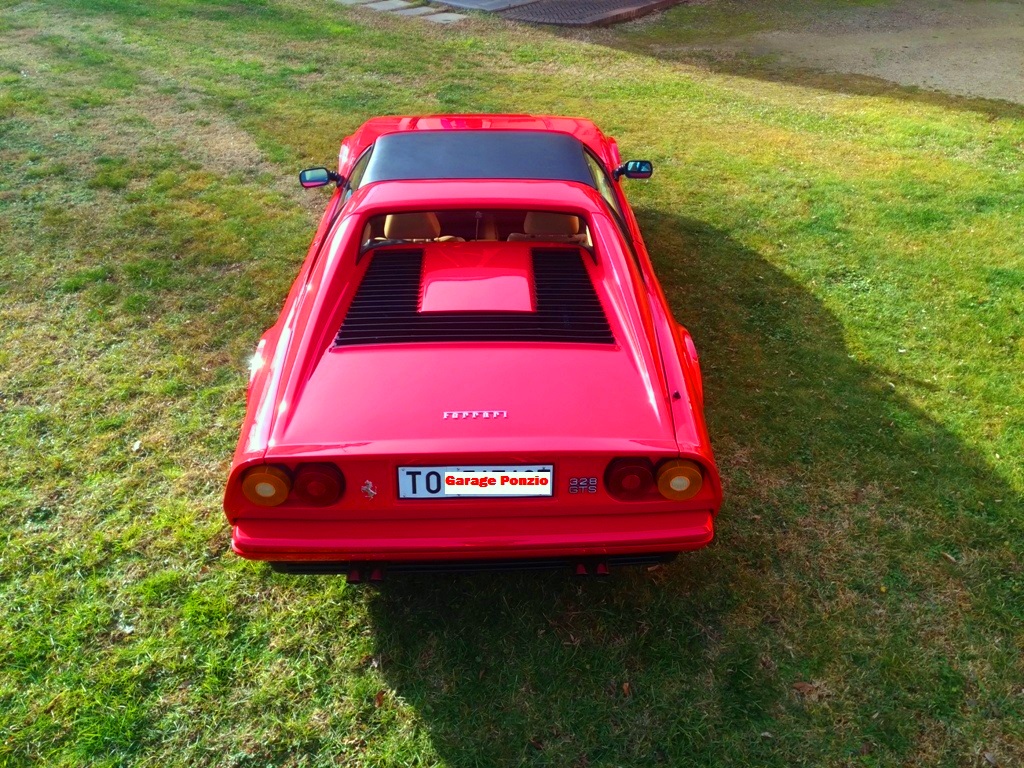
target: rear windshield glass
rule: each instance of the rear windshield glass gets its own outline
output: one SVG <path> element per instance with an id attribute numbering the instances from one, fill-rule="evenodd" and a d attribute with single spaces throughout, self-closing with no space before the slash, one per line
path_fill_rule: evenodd
<path id="1" fill-rule="evenodd" d="M 526 179 L 574 181 L 594 187 L 594 178 L 588 166 L 583 145 L 576 139 L 566 134 L 532 131 L 419 131 L 389 134 L 381 137 L 376 141 L 361 185 L 388 180 L 455 179 Z"/>
<path id="2" fill-rule="evenodd" d="M 583 217 L 569 213 L 515 210 L 455 210 L 407 212 L 376 216 L 367 220 L 362 234 L 361 247 L 362 252 L 378 247 L 408 243 L 481 241 L 514 242 L 519 241 L 575 244 L 592 251 L 593 243 L 587 220 Z"/>

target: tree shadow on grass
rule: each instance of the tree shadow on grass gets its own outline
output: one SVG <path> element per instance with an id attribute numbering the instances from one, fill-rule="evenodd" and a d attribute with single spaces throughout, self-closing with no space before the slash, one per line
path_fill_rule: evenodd
<path id="1" fill-rule="evenodd" d="M 985 575 L 1001 556 L 974 570 L 954 568 L 941 554 L 991 549 L 1004 537 L 990 499 L 1011 500 L 1011 490 L 950 433 L 902 400 L 880 376 L 848 355 L 840 323 L 811 292 L 725 233 L 701 222 L 649 210 L 639 212 L 650 242 L 661 245 L 657 269 L 679 319 L 691 329 L 703 354 L 710 426 L 727 487 L 716 545 L 662 568 L 619 571 L 610 579 L 577 581 L 563 574 L 410 578 L 388 581 L 369 602 L 377 646 L 387 683 L 419 714 L 445 764 L 587 766 L 836 764 L 869 756 L 881 764 L 936 752 L 955 764 L 970 754 L 979 722 L 963 701 L 977 694 L 978 681 L 968 669 L 979 647 L 994 675 L 1012 670 L 1013 618 L 1004 610 L 1011 586 Z M 1019 704 L 1005 699 L 999 718 L 1019 718 Z M 988 719 L 989 744 L 1011 727 Z"/>

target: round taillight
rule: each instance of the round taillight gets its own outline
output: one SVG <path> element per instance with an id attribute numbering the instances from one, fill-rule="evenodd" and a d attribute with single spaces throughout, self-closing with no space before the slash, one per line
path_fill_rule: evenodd
<path id="1" fill-rule="evenodd" d="M 324 506 L 332 504 L 338 500 L 344 492 L 345 486 L 344 476 L 336 467 L 330 464 L 318 463 L 304 465 L 299 468 L 295 479 L 293 493 L 296 498 L 303 503 L 313 506 Z"/>
<path id="2" fill-rule="evenodd" d="M 659 466 L 657 474 L 657 483 L 659 492 L 666 498 L 674 500 L 686 500 L 695 496 L 701 489 L 703 480 L 700 466 L 693 461 L 682 459 L 673 459 L 665 462 Z"/>
<path id="3" fill-rule="evenodd" d="M 292 487 L 292 483 L 288 474 L 283 468 L 269 465 L 262 465 L 247 470 L 242 479 L 242 488 L 243 494 L 250 502 L 262 506 L 277 506 L 285 501 Z"/>
<path id="4" fill-rule="evenodd" d="M 649 460 L 641 458 L 623 458 L 614 460 L 608 466 L 605 476 L 605 485 L 611 495 L 624 499 L 635 499 L 648 494 L 654 486 L 654 477 L 653 466 Z"/>

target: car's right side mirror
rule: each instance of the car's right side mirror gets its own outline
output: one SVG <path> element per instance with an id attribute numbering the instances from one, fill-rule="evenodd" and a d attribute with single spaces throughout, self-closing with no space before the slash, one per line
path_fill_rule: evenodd
<path id="1" fill-rule="evenodd" d="M 324 167 L 318 167 L 301 171 L 299 175 L 300 184 L 304 188 L 314 188 L 324 186 L 333 181 L 337 183 L 340 179 L 339 175 Z"/>
<path id="2" fill-rule="evenodd" d="M 653 174 L 653 162 L 646 160 L 631 160 L 619 166 L 614 173 L 616 180 L 624 176 L 631 179 L 649 179 Z"/>

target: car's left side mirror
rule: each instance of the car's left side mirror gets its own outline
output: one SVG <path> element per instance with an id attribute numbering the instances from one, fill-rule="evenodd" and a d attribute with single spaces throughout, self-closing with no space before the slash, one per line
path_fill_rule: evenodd
<path id="1" fill-rule="evenodd" d="M 314 188 L 324 186 L 332 182 L 340 183 L 341 178 L 338 174 L 323 167 L 318 167 L 301 171 L 299 175 L 300 184 L 304 188 Z"/>
<path id="2" fill-rule="evenodd" d="M 615 175 L 616 181 L 623 176 L 632 179 L 648 179 L 652 177 L 653 173 L 653 162 L 646 160 L 633 160 L 620 165 L 615 171 Z"/>

